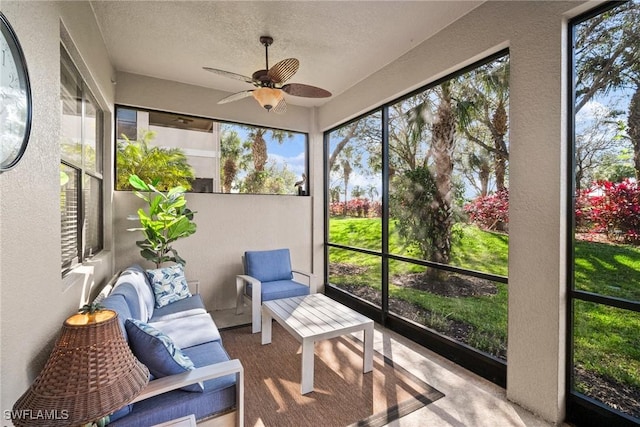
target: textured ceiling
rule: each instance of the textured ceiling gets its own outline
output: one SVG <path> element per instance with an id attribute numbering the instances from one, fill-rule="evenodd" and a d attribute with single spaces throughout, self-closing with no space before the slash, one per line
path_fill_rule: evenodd
<path id="1" fill-rule="evenodd" d="M 254 71 L 265 68 L 264 48 L 259 41 L 259 36 L 268 35 L 274 38 L 274 43 L 269 49 L 269 66 L 285 58 L 294 57 L 300 59 L 300 69 L 290 82 L 309 84 L 327 89 L 336 96 L 383 67 L 482 3 L 478 1 L 251 1 L 101 1 L 91 2 L 99 26 L 114 66 L 117 70 L 212 88 L 232 93 L 253 88 L 250 84 L 215 75 L 201 68 L 207 66 L 250 76 Z M 322 105 L 327 99 L 308 99 L 287 95 L 287 103 L 304 106 Z"/>

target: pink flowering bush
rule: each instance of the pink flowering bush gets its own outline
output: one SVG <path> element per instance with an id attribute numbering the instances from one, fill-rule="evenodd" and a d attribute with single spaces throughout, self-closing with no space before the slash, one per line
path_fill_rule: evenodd
<path id="1" fill-rule="evenodd" d="M 578 227 L 584 228 L 593 233 L 605 233 L 609 240 L 640 244 L 640 188 L 636 182 L 627 179 L 621 182 L 598 181 L 591 188 L 581 191 L 577 196 L 575 210 L 576 223 Z"/>
<path id="2" fill-rule="evenodd" d="M 354 198 L 345 203 L 346 202 L 332 202 L 329 207 L 330 216 L 343 216 L 365 218 L 381 217 L 381 203 L 378 201 L 372 201 L 367 198 Z"/>
<path id="3" fill-rule="evenodd" d="M 506 231 L 508 222 L 509 198 L 509 194 L 508 190 L 502 190 L 490 195 L 478 197 L 464 206 L 464 210 L 469 216 L 470 220 L 481 228 L 486 230 L 501 231 Z"/>

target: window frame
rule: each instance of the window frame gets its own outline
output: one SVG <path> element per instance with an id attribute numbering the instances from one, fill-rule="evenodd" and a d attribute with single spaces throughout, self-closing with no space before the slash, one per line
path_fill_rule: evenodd
<path id="1" fill-rule="evenodd" d="M 132 110 L 151 113 L 170 114 L 189 119 L 209 120 L 220 125 L 230 125 L 250 127 L 269 130 L 267 131 L 280 131 L 289 132 L 304 136 L 304 167 L 307 178 L 305 185 L 305 194 L 250 193 L 243 192 L 226 193 L 222 191 L 201 192 L 189 191 L 186 193 L 212 194 L 223 195 L 249 195 L 272 196 L 310 196 L 312 191 L 309 175 L 310 167 L 309 144 L 309 133 L 297 130 L 287 129 L 226 120 L 218 119 L 214 117 L 169 111 L 123 104 L 116 104 L 114 115 L 115 119 L 114 144 L 114 149 L 113 154 L 114 158 L 113 167 L 114 181 L 117 181 L 118 173 L 117 167 L 118 145 L 118 141 L 121 137 L 118 133 L 118 124 L 117 113 L 119 109 Z M 213 173 L 219 179 L 220 173 L 222 166 L 220 154 L 218 152 L 218 170 Z M 132 191 L 130 190 L 121 190 L 114 188 L 115 191 Z"/>
<path id="2" fill-rule="evenodd" d="M 441 78 L 369 110 L 358 116 L 335 126 L 325 131 L 323 136 L 324 166 L 324 255 L 325 267 L 324 274 L 325 294 L 379 322 L 385 327 L 395 331 L 432 350 L 485 378 L 505 388 L 507 362 L 487 354 L 393 314 L 389 309 L 389 261 L 394 260 L 459 273 L 493 281 L 508 284 L 508 276 L 503 276 L 461 268 L 454 265 L 445 265 L 395 254 L 389 251 L 389 121 L 389 108 L 393 105 L 484 65 L 499 58 L 511 55 L 507 47 Z M 333 243 L 329 241 L 330 172 L 327 167 L 330 154 L 330 134 L 338 129 L 360 120 L 378 111 L 382 112 L 381 132 L 382 136 L 382 243 L 381 252 L 377 251 Z M 329 283 L 329 248 L 349 250 L 359 253 L 381 257 L 382 269 L 382 307 L 380 308 L 341 289 Z"/>
<path id="3" fill-rule="evenodd" d="M 104 249 L 104 143 L 105 139 L 104 130 L 105 113 L 88 86 L 86 80 L 73 60 L 67 48 L 61 42 L 60 47 L 60 67 L 66 67 L 78 80 L 81 98 L 80 125 L 80 161 L 75 161 L 60 154 L 60 165 L 74 170 L 76 174 L 76 187 L 77 209 L 75 234 L 76 256 L 66 259 L 62 259 L 63 252 L 61 248 L 61 274 L 63 278 L 79 265 L 92 258 Z M 87 221 L 89 204 L 86 200 L 92 196 L 85 194 L 91 186 L 85 182 L 85 177 L 90 180 L 95 179 L 100 183 L 97 193 L 98 205 L 95 227 L 97 231 L 97 245 L 89 248 L 87 244 L 87 237 L 88 233 L 83 225 Z M 86 142 L 87 122 L 86 108 L 89 103 L 94 106 L 96 114 L 95 137 L 95 168 L 91 169 L 85 160 L 86 154 Z M 60 100 L 62 101 L 63 92 L 62 81 L 60 81 Z M 61 228 L 61 245 L 63 242 L 64 232 Z M 65 114 L 61 111 L 61 117 Z"/>
<path id="4" fill-rule="evenodd" d="M 595 399 L 573 389 L 574 375 L 574 306 L 576 301 L 599 304 L 603 306 L 627 310 L 633 312 L 640 313 L 640 302 L 590 292 L 583 290 L 575 289 L 575 235 L 576 223 L 575 219 L 576 185 L 575 173 L 576 167 L 576 135 L 575 106 L 576 100 L 575 91 L 576 81 L 575 40 L 576 26 L 590 19 L 613 9 L 627 1 L 612 1 L 607 2 L 573 18 L 568 21 L 567 54 L 567 103 L 568 107 L 567 122 L 568 153 L 567 182 L 567 196 L 566 259 L 566 284 L 567 288 L 566 322 L 567 326 L 565 340 L 566 351 L 565 370 L 565 383 L 566 399 L 565 404 L 566 420 L 580 425 L 593 426 L 601 425 L 632 426 L 639 426 L 639 420 L 614 409 Z"/>

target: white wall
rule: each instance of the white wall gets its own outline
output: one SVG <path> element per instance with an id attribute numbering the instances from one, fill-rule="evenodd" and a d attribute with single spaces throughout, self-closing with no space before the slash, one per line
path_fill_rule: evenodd
<path id="1" fill-rule="evenodd" d="M 55 2 L 17 2 L 2 0 L 0 9 L 10 22 L 17 34 L 27 60 L 33 95 L 33 126 L 28 147 L 22 160 L 15 169 L 0 174 L 0 356 L 0 411 L 9 410 L 15 401 L 28 387 L 43 366 L 64 319 L 75 312 L 85 295 L 111 272 L 111 258 L 108 250 L 95 260 L 92 274 L 77 273 L 63 283 L 61 277 L 60 236 L 59 175 L 60 154 L 59 143 L 60 115 L 60 64 L 61 18 L 68 31 L 67 41 L 72 38 L 79 50 L 71 55 L 83 71 L 91 70 L 92 89 L 103 105 L 112 105 L 114 94 L 110 79 L 113 72 L 105 49 L 92 17 L 90 7 L 86 3 L 63 4 Z M 108 245 L 111 241 L 109 225 L 105 238 Z"/>
<path id="2" fill-rule="evenodd" d="M 297 269 L 311 271 L 312 264 L 311 241 L 311 197 L 258 195 L 189 193 L 187 199 L 189 208 L 197 212 L 194 219 L 197 225 L 196 233 L 172 245 L 187 262 L 185 270 L 188 279 L 200 280 L 200 292 L 206 305 L 209 310 L 235 307 L 235 275 L 242 273 L 241 255 L 247 250 L 261 250 L 287 247 L 291 250 L 292 264 Z M 117 191 L 114 196 L 114 208 L 117 213 L 114 225 L 116 236 L 116 269 L 122 269 L 135 262 L 146 268 L 155 268 L 154 264 L 143 260 L 134 241 L 140 239 L 140 232 L 127 232 L 126 228 L 136 227 L 138 222 L 126 220 L 126 216 L 135 212 L 145 204 L 131 192 Z"/>

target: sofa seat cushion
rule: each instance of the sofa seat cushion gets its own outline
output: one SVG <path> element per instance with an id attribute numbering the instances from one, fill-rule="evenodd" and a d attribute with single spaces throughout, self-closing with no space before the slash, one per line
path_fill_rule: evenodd
<path id="1" fill-rule="evenodd" d="M 149 323 L 171 320 L 200 314 L 206 314 L 207 311 L 200 295 L 198 294 L 192 296 L 172 303 L 162 307 L 154 309 L 153 316 L 149 319 Z"/>
<path id="2" fill-rule="evenodd" d="M 236 380 L 235 374 L 205 381 L 203 393 L 191 393 L 180 390 L 168 392 L 133 404 L 132 413 L 109 425 L 116 427 L 146 427 L 193 414 L 197 421 L 235 408 L 236 394 L 235 384 Z M 220 341 L 206 343 L 183 350 L 192 360 L 197 368 L 230 359 Z"/>
<path id="3" fill-rule="evenodd" d="M 262 301 L 266 301 L 291 297 L 308 295 L 310 291 L 310 287 L 292 280 L 279 280 L 277 281 L 265 282 L 261 283 L 261 295 Z M 247 284 L 247 291 L 248 295 L 252 295 L 252 284 Z"/>
<path id="4" fill-rule="evenodd" d="M 163 333 L 152 326 L 140 321 L 133 319 L 128 319 L 125 324 L 129 338 L 129 344 L 135 357 L 146 366 L 151 374 L 156 378 L 160 378 L 181 373 L 195 369 L 194 364 L 189 357 L 185 355 L 179 347 L 175 345 L 171 339 Z M 183 388 L 183 390 L 190 391 L 199 392 L 203 390 L 201 384 L 194 384 Z"/>
<path id="5" fill-rule="evenodd" d="M 183 349 L 208 342 L 220 340 L 220 335 L 217 327 L 209 314 L 205 313 L 176 319 L 153 322 L 148 323 L 152 326 L 161 331 L 172 339 L 177 346 Z"/>

